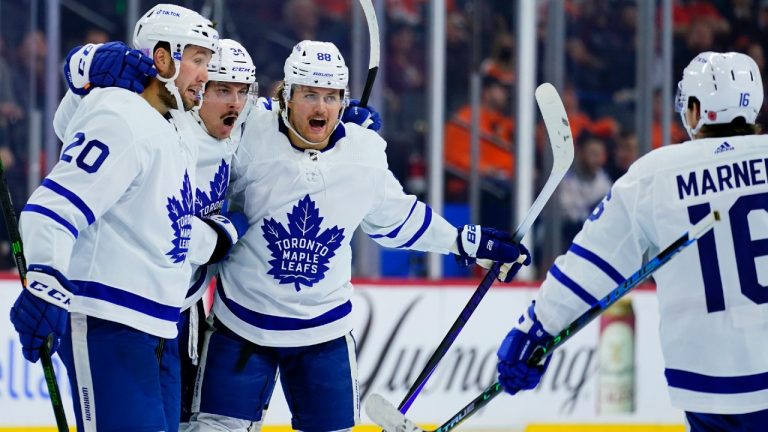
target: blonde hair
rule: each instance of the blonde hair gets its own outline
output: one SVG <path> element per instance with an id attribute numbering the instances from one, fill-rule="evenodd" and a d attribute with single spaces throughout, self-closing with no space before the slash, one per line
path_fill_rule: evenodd
<path id="1" fill-rule="evenodd" d="M 279 81 L 276 87 L 272 98 L 278 100 L 280 111 L 287 109 L 287 102 L 284 97 L 284 92 L 286 84 L 284 80 L 283 81 Z"/>

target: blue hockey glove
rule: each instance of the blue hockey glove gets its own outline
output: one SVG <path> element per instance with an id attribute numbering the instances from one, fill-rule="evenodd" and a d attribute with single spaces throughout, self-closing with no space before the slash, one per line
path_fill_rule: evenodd
<path id="1" fill-rule="evenodd" d="M 536 348 L 542 346 L 553 338 L 544 330 L 542 325 L 538 320 L 535 313 L 535 300 L 518 320 L 518 325 L 511 330 L 504 339 L 497 353 L 499 360 L 497 368 L 499 375 L 499 381 L 505 391 L 513 395 L 522 390 L 529 390 L 535 388 L 539 383 L 551 360 L 551 355 L 542 360 L 538 365 L 529 366 L 527 362 Z"/>
<path id="2" fill-rule="evenodd" d="M 11 308 L 10 319 L 20 338 L 23 356 L 29 361 L 34 363 L 39 359 L 41 347 L 45 344 L 48 336 L 52 333 L 54 337 L 54 342 L 50 352 L 52 355 L 59 346 L 60 338 L 66 331 L 69 305 L 73 295 L 77 293 L 78 288 L 59 272 L 51 267 L 39 265 L 30 265 L 27 275 L 27 285 Z"/>
<path id="3" fill-rule="evenodd" d="M 477 225 L 466 225 L 459 228 L 457 240 L 458 252 L 457 259 L 462 266 L 467 266 L 475 262 L 485 268 L 490 268 L 494 261 L 502 263 L 498 279 L 503 282 L 510 282 L 523 265 L 528 266 L 531 262 L 530 254 L 524 245 L 514 242 L 512 236 L 506 232 Z"/>
<path id="4" fill-rule="evenodd" d="M 143 55 L 140 51 L 132 49 L 122 42 L 111 42 L 104 44 L 90 44 L 72 49 L 66 57 L 64 65 L 64 73 L 68 86 L 77 95 L 87 95 L 93 87 L 119 87 L 139 93 L 143 92 L 149 78 L 157 75 L 152 59 Z"/>
<path id="5" fill-rule="evenodd" d="M 218 236 L 217 244 L 211 257 L 208 263 L 215 263 L 225 259 L 228 255 L 232 248 L 247 231 L 249 227 L 248 219 L 243 212 L 226 212 L 221 214 L 208 216 L 202 220 L 215 230 Z"/>
<path id="6" fill-rule="evenodd" d="M 379 131 L 383 124 L 379 113 L 372 106 L 363 107 L 359 107 L 360 101 L 356 99 L 351 99 L 349 105 L 344 111 L 342 119 L 342 123 L 354 123 L 374 131 Z"/>

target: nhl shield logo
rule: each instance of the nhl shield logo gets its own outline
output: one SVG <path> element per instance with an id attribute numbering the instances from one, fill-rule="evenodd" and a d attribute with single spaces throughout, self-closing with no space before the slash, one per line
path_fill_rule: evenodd
<path id="1" fill-rule="evenodd" d="M 271 269 L 267 272 L 282 284 L 292 284 L 297 292 L 301 290 L 302 286 L 310 287 L 324 278 L 328 268 L 329 260 L 333 257 L 344 239 L 344 229 L 336 226 L 321 231 L 321 225 L 323 220 L 314 202 L 306 194 L 288 214 L 288 230 L 273 218 L 265 219 L 261 228 L 264 236 L 268 243 L 272 258 L 269 262 Z"/>

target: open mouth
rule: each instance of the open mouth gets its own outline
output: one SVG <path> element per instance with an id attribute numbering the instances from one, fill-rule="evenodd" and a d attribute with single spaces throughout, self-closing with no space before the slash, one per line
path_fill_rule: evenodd
<path id="1" fill-rule="evenodd" d="M 191 99 L 195 101 L 199 100 L 199 94 L 197 90 L 193 89 L 188 89 L 187 92 L 190 96 Z"/>
<path id="2" fill-rule="evenodd" d="M 233 126 L 237 119 L 237 116 L 228 116 L 223 119 L 223 121 L 224 125 L 229 127 Z"/>
<path id="3" fill-rule="evenodd" d="M 326 120 L 318 119 L 309 119 L 309 124 L 311 128 L 321 128 L 325 127 L 326 123 Z"/>

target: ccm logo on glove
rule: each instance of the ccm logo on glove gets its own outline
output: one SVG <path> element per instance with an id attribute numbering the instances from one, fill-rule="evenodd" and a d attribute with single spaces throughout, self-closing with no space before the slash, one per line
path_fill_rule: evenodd
<path id="1" fill-rule="evenodd" d="M 64 305 L 69 305 L 71 300 L 67 294 L 62 292 L 43 283 L 38 281 L 33 281 L 28 285 L 28 289 L 36 291 L 42 294 L 46 294 L 51 297 L 57 303 Z"/>

